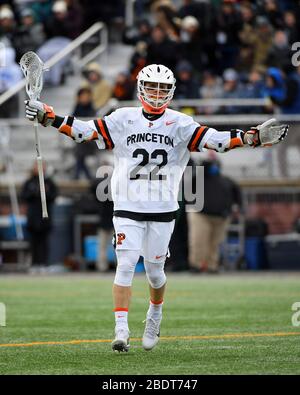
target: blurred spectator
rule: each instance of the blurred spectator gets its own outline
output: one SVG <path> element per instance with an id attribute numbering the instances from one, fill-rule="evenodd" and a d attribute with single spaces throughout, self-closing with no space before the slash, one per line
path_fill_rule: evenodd
<path id="1" fill-rule="evenodd" d="M 149 21 L 145 19 L 141 19 L 137 24 L 137 29 L 134 27 L 129 28 L 125 29 L 124 33 L 123 34 L 123 40 L 124 44 L 135 45 L 139 43 L 139 42 L 143 42 L 147 44 L 149 43 L 151 35 L 151 29 L 152 29 L 151 25 Z"/>
<path id="2" fill-rule="evenodd" d="M 191 16 L 186 16 L 181 23 L 181 46 L 180 54 L 182 58 L 186 60 L 192 64 L 196 72 L 200 73 L 208 64 L 208 52 L 205 47 L 205 40 L 203 36 L 202 38 L 200 32 L 199 23 L 195 17 Z"/>
<path id="3" fill-rule="evenodd" d="M 250 73 L 248 77 L 248 83 L 245 87 L 244 85 L 245 93 L 246 91 L 245 96 L 249 98 L 262 98 L 263 96 L 264 82 L 265 69 L 266 68 L 257 66 L 257 67 L 253 68 Z"/>
<path id="4" fill-rule="evenodd" d="M 13 45 L 13 41 L 16 25 L 16 23 L 14 15 L 10 7 L 6 6 L 4 6 L 0 8 L 0 40 L 2 44 L 8 47 Z"/>
<path id="5" fill-rule="evenodd" d="M 98 63 L 92 62 L 85 67 L 83 71 L 83 75 L 85 79 L 82 83 L 82 87 L 89 86 L 92 92 L 92 97 L 93 105 L 96 111 L 105 105 L 112 96 L 112 88 L 109 82 L 105 78 L 104 80 L 103 74 L 100 67 Z"/>
<path id="6" fill-rule="evenodd" d="M 241 16 L 236 7 L 235 1 L 223 0 L 221 6 L 221 8 L 217 16 L 217 47 L 219 59 L 219 69 L 221 73 L 227 68 L 234 67 L 237 59 L 239 46 L 240 42 L 239 37 L 239 32 L 242 28 L 242 23 Z"/>
<path id="7" fill-rule="evenodd" d="M 255 21 L 255 27 L 252 28 L 250 25 L 244 26 L 243 30 L 240 32 L 239 36 L 243 45 L 252 47 L 253 51 L 253 65 L 264 65 L 266 61 L 269 51 L 273 43 L 273 31 L 272 27 L 266 17 L 258 16 Z"/>
<path id="8" fill-rule="evenodd" d="M 265 108 L 269 112 L 273 112 L 276 105 L 284 100 L 285 96 L 285 86 L 282 74 L 280 70 L 275 68 L 268 68 L 265 79 L 264 97 L 269 98 L 271 103 Z"/>
<path id="9" fill-rule="evenodd" d="M 19 66 L 15 61 L 15 50 L 10 47 L 6 47 L 2 46 L 4 47 L 0 47 L 0 95 L 12 87 L 23 78 L 21 70 Z M 18 113 L 18 96 L 16 95 L 10 99 L 0 106 L 0 118 L 12 118 L 17 117 Z"/>
<path id="10" fill-rule="evenodd" d="M 97 149 L 95 144 L 87 143 L 80 144 L 76 144 L 74 149 L 75 153 L 76 162 L 75 173 L 75 179 L 79 179 L 81 174 L 83 172 L 88 180 L 92 178 L 88 167 L 86 163 L 86 158 L 93 155 Z M 73 112 L 73 116 L 80 118 L 84 117 L 91 118 L 95 117 L 96 114 L 92 102 L 92 92 L 90 88 L 86 87 L 78 90 L 77 95 L 77 101 Z"/>
<path id="11" fill-rule="evenodd" d="M 279 29 L 282 28 L 283 24 L 282 14 L 280 11 L 277 0 L 264 0 L 264 9 L 265 15 L 275 29 Z"/>
<path id="12" fill-rule="evenodd" d="M 284 14 L 284 26 L 283 28 L 287 35 L 289 44 L 291 45 L 295 42 L 298 42 L 300 38 L 300 33 L 296 18 L 296 14 L 291 11 L 286 11 Z"/>
<path id="13" fill-rule="evenodd" d="M 123 19 L 125 12 L 125 4 L 124 0 L 103 0 L 99 1 L 91 0 L 80 0 L 81 5 L 83 9 L 84 15 L 84 30 L 88 29 L 91 25 L 97 22 L 102 21 L 109 27 L 113 26 L 113 22 L 119 19 Z"/>
<path id="14" fill-rule="evenodd" d="M 269 68 L 267 72 L 266 79 L 266 86 L 264 90 L 264 96 L 269 98 L 272 102 L 273 106 L 279 106 L 281 113 L 286 114 L 300 114 L 300 84 L 299 80 L 295 75 L 287 76 L 279 69 L 275 68 Z"/>
<path id="15" fill-rule="evenodd" d="M 249 2 L 246 2 L 241 4 L 240 13 L 241 11 L 242 23 L 242 27 L 239 33 L 239 37 L 242 42 L 247 43 L 249 35 L 251 35 L 252 36 L 255 32 L 255 18 L 256 14 L 254 10 L 254 5 Z"/>
<path id="16" fill-rule="evenodd" d="M 36 18 L 36 21 L 41 23 L 44 25 L 48 22 L 49 18 L 52 14 L 53 0 L 33 0 L 29 5 L 32 10 L 33 11 Z"/>
<path id="17" fill-rule="evenodd" d="M 268 20 L 264 17 L 260 16 L 256 18 L 256 33 L 254 37 L 250 39 L 249 43 L 252 43 L 254 47 L 254 65 L 264 65 L 267 59 L 268 53 L 273 43 L 273 30 Z"/>
<path id="18" fill-rule="evenodd" d="M 147 61 L 147 46 L 145 42 L 141 41 L 142 42 L 138 42 L 135 48 L 135 51 L 131 57 L 130 62 L 130 73 L 132 81 L 135 81 L 138 74 L 141 69 L 146 65 Z"/>
<path id="19" fill-rule="evenodd" d="M 35 16 L 32 10 L 27 8 L 20 12 L 21 23 L 16 32 L 14 38 L 14 46 L 17 52 L 17 60 L 19 61 L 23 54 L 29 51 L 36 51 L 39 46 L 41 46 L 45 39 L 45 35 L 43 25 L 35 22 Z"/>
<path id="20" fill-rule="evenodd" d="M 194 16 L 198 21 L 202 29 L 202 33 L 207 34 L 210 32 L 214 31 L 215 25 L 215 18 L 216 10 L 214 6 L 208 1 L 202 1 L 200 2 L 196 0 L 181 0 L 182 5 L 179 9 L 178 14 L 181 19 L 185 18 L 187 16 Z"/>
<path id="21" fill-rule="evenodd" d="M 240 6 L 240 11 L 242 19 L 243 24 L 243 28 L 247 25 L 253 27 L 254 27 L 255 23 L 256 11 L 255 4 L 252 3 L 254 2 L 247 1 L 243 1 Z"/>
<path id="22" fill-rule="evenodd" d="M 88 87 L 83 87 L 78 90 L 76 104 L 73 112 L 73 116 L 80 118 L 81 117 L 94 117 L 96 114 L 92 101 L 92 92 L 90 88 Z"/>
<path id="23" fill-rule="evenodd" d="M 241 4 L 240 10 L 241 14 L 243 23 L 242 28 L 239 33 L 239 37 L 241 44 L 237 61 L 236 66 L 237 70 L 241 72 L 249 72 L 253 66 L 254 56 L 254 52 L 253 43 L 255 39 L 256 32 L 255 21 L 255 14 L 254 5 L 249 2 L 245 2 Z"/>
<path id="24" fill-rule="evenodd" d="M 82 30 L 82 11 L 80 6 L 74 1 L 57 0 L 53 5 L 52 9 L 53 15 L 49 17 L 48 21 L 45 23 L 45 27 L 46 33 L 48 38 L 57 37 L 64 37 L 68 38 L 72 40 L 76 38 L 80 34 Z"/>
<path id="25" fill-rule="evenodd" d="M 54 3 L 52 8 L 53 14 L 45 24 L 45 29 L 48 39 L 37 51 L 38 54 L 44 62 L 46 61 L 69 44 L 72 40 L 80 34 L 82 22 L 81 10 L 75 1 L 67 2 L 63 0 L 59 0 Z M 69 56 L 65 57 L 51 68 L 48 72 L 44 74 L 45 85 L 56 86 L 64 83 L 66 66 L 67 66 L 70 58 Z"/>
<path id="26" fill-rule="evenodd" d="M 251 71 L 248 76 L 247 80 L 244 84 L 240 96 L 242 98 L 248 99 L 263 98 L 264 94 L 265 85 L 264 80 L 265 72 L 265 68 L 260 66 L 255 66 Z M 264 110 L 262 106 L 248 106 L 243 108 L 243 113 L 249 113 L 258 114 L 263 112 Z"/>
<path id="27" fill-rule="evenodd" d="M 254 57 L 254 53 L 253 46 L 252 46 L 248 44 L 243 44 L 240 48 L 235 68 L 240 74 L 246 74 L 250 72 L 250 71 L 253 67 Z"/>
<path id="28" fill-rule="evenodd" d="M 210 159 L 202 162 L 201 165 L 204 166 L 204 206 L 201 212 L 193 212 L 189 213 L 189 230 L 190 240 L 189 249 L 191 270 L 194 272 L 207 271 L 211 273 L 217 273 L 219 269 L 219 248 L 225 237 L 226 233 L 226 228 L 229 222 L 229 218 L 233 209 L 237 211 L 241 204 L 241 192 L 237 184 L 229 178 L 221 174 L 221 167 L 219 161 L 215 159 Z"/>
<path id="29" fill-rule="evenodd" d="M 48 262 L 48 240 L 52 225 L 52 209 L 54 201 L 57 195 L 57 188 L 52 179 L 45 174 L 45 187 L 49 219 L 42 219 L 42 210 L 40 192 L 38 172 L 37 164 L 35 164 L 33 168 L 31 176 L 25 182 L 22 188 L 21 195 L 21 199 L 27 203 L 27 228 L 30 234 L 32 261 L 32 265 L 46 265 Z M 44 163 L 44 171 L 46 169 Z"/>
<path id="30" fill-rule="evenodd" d="M 159 26 L 155 26 L 151 33 L 151 39 L 148 46 L 147 57 L 147 64 L 162 64 L 172 69 L 177 62 L 178 57 L 177 50 L 177 44 L 169 39 L 163 29 Z"/>
<path id="31" fill-rule="evenodd" d="M 223 74 L 223 79 L 224 83 L 223 88 L 223 98 L 232 99 L 236 99 L 242 97 L 243 89 L 243 87 L 239 80 L 239 76 L 237 72 L 233 69 L 226 69 Z M 241 108 L 242 107 L 231 105 L 223 108 L 223 112 L 227 114 L 236 114 L 242 111 Z"/>
<path id="32" fill-rule="evenodd" d="M 186 61 L 180 61 L 177 66 L 175 72 L 176 70 L 176 82 L 175 99 L 190 99 L 199 98 L 199 84 L 195 79 L 193 75 L 193 69 L 190 63 Z"/>
<path id="33" fill-rule="evenodd" d="M 198 24 L 197 29 L 194 26 L 194 32 L 191 22 L 190 27 L 185 30 L 190 36 L 189 42 L 191 42 L 191 48 L 195 43 L 195 49 L 194 54 L 198 61 L 194 61 L 190 58 L 187 59 L 193 64 L 196 72 L 198 68 L 197 64 L 201 65 L 206 69 L 211 69 L 211 71 L 216 71 L 216 38 L 217 26 L 216 19 L 217 11 L 212 2 L 206 1 L 199 2 L 192 0 L 182 0 L 182 7 L 180 8 L 178 13 L 182 20 L 183 26 L 186 22 L 186 18 L 191 16 L 197 20 Z M 202 62 L 199 62 L 199 59 L 202 55 Z"/>
<path id="34" fill-rule="evenodd" d="M 182 4 L 182 5 L 179 9 L 178 14 L 180 18 L 184 18 L 184 17 L 192 15 L 198 19 L 199 21 L 202 19 L 203 13 L 203 9 L 198 1 L 192 0 L 181 0 Z"/>
<path id="35" fill-rule="evenodd" d="M 202 99 L 214 99 L 221 98 L 223 95 L 223 87 L 221 78 L 208 71 L 206 71 L 203 75 L 203 79 L 201 85 L 200 91 L 200 95 Z M 207 115 L 212 114 L 218 113 L 219 107 L 220 106 L 213 105 L 215 106 L 209 105 L 211 106 L 202 107 L 199 109 L 200 113 L 207 114 Z"/>
<path id="36" fill-rule="evenodd" d="M 73 39 L 79 36 L 83 31 L 83 11 L 80 0 L 65 0 L 65 1 L 67 5 L 67 9 L 68 17 L 69 21 L 72 21 L 73 28 L 72 29 L 72 37 Z"/>
<path id="37" fill-rule="evenodd" d="M 268 53 L 266 64 L 270 67 L 274 67 L 279 68 L 287 72 L 293 68 L 291 60 L 293 53 L 289 44 L 287 36 L 285 32 L 281 30 L 275 32 L 273 44 Z"/>
<path id="38" fill-rule="evenodd" d="M 180 19 L 178 18 L 176 9 L 172 2 L 167 0 L 162 1 L 155 2 L 151 9 L 153 14 L 154 14 L 156 25 L 160 26 L 164 31 L 169 39 L 172 41 L 178 42 L 180 37 L 180 29 L 179 25 Z"/>
<path id="39" fill-rule="evenodd" d="M 112 96 L 118 100 L 122 101 L 123 100 L 132 100 L 135 89 L 135 85 L 131 79 L 127 72 L 120 72 L 117 76 L 115 82 L 115 84 L 113 88 L 113 94 Z"/>

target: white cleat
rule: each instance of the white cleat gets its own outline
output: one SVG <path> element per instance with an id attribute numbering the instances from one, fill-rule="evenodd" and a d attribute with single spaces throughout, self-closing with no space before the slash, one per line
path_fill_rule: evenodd
<path id="1" fill-rule="evenodd" d="M 130 346 L 129 343 L 129 331 L 126 329 L 119 329 L 115 330 L 115 338 L 112 343 L 112 349 L 113 351 L 124 352 L 128 352 Z"/>
<path id="2" fill-rule="evenodd" d="M 147 317 L 145 321 L 146 323 L 142 341 L 143 348 L 147 351 L 151 350 L 155 347 L 159 340 L 160 332 L 160 328 L 161 318 L 157 320 L 151 317 Z"/>

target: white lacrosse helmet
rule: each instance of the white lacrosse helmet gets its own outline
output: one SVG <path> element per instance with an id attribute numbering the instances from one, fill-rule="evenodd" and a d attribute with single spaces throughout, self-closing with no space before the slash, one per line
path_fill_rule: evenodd
<path id="1" fill-rule="evenodd" d="M 148 66 L 145 66 L 139 73 L 137 77 L 137 95 L 147 113 L 161 114 L 166 108 L 173 97 L 175 89 L 175 84 L 176 80 L 174 77 L 173 73 L 170 69 L 163 65 L 152 64 Z"/>

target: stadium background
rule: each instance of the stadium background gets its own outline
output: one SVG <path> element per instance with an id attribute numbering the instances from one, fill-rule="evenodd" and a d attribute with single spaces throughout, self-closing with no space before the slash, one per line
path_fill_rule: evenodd
<path id="1" fill-rule="evenodd" d="M 95 2 L 89 0 L 60 2 L 23 0 L 11 1 L 0 0 L 0 247 L 0 374 L 147 374 L 299 374 L 300 358 L 298 343 L 299 309 L 299 271 L 275 271 L 270 269 L 300 269 L 299 251 L 299 121 L 300 93 L 299 70 L 291 64 L 293 43 L 299 41 L 299 1 L 193 1 L 103 0 Z M 56 57 L 46 79 L 41 99 L 54 107 L 59 115 L 69 114 L 74 111 L 77 94 L 90 61 L 96 61 L 101 68 L 104 82 L 101 92 L 107 92 L 96 112 L 103 115 L 135 98 L 134 78 L 139 68 L 150 62 L 166 63 L 177 75 L 177 92 L 172 107 L 193 115 L 199 122 L 225 130 L 234 127 L 245 129 L 274 116 L 291 125 L 289 135 L 284 143 L 269 150 L 238 150 L 217 156 L 225 173 L 238 182 L 242 189 L 243 209 L 238 221 L 230 227 L 226 261 L 220 276 L 196 275 L 188 272 L 168 273 L 168 290 L 165 301 L 160 344 L 152 353 L 145 353 L 141 347 L 142 321 L 148 301 L 147 284 L 143 273 L 135 276 L 130 316 L 131 350 L 127 355 L 114 355 L 110 349 L 114 323 L 111 295 L 113 273 L 94 273 L 95 239 L 97 224 L 94 194 L 89 195 L 91 181 L 84 176 L 75 180 L 76 153 L 73 142 L 50 128 L 39 128 L 43 155 L 48 165 L 47 171 L 60 189 L 53 211 L 53 227 L 50 237 L 49 265 L 39 273 L 31 271 L 28 239 L 17 241 L 9 191 L 13 175 L 19 193 L 32 167 L 35 155 L 33 129 L 24 116 L 24 91 L 18 66 L 13 59 L 14 52 L 6 48 L 14 48 L 17 63 L 22 53 L 30 49 Z M 88 168 L 93 175 L 101 163 L 109 163 L 112 158 L 97 150 L 87 157 Z M 277 83 L 273 91 L 266 84 L 270 67 L 275 68 Z M 19 199 L 21 215 L 19 219 L 26 236 L 26 205 Z M 13 95 L 15 85 L 20 83 L 17 94 Z M 190 77 L 180 80 L 182 71 Z M 206 153 L 194 158 L 206 158 Z"/>
<path id="2" fill-rule="evenodd" d="M 228 243 L 227 268 L 274 268 L 278 266 L 299 268 L 293 257 L 299 253 L 298 238 L 300 209 L 299 202 L 299 150 L 300 68 L 292 64 L 292 44 L 299 40 L 298 20 L 300 8 L 298 1 L 130 1 L 97 2 L 68 0 L 56 2 L 50 1 L 1 1 L 0 22 L 0 40 L 7 53 L 15 55 L 15 61 L 7 54 L 3 62 L 10 62 L 11 75 L 4 74 L 7 67 L 1 68 L 2 98 L 21 77 L 15 63 L 28 48 L 36 51 L 46 60 L 62 49 L 63 59 L 45 73 L 45 84 L 41 99 L 55 107 L 57 114 L 66 115 L 74 111 L 78 89 L 84 85 L 83 79 L 92 61 L 97 61 L 103 76 L 101 94 L 92 101 L 99 117 L 120 106 L 136 104 L 135 77 L 140 68 L 149 63 L 163 63 L 174 70 L 177 80 L 177 87 L 172 107 L 192 115 L 201 123 L 225 130 L 235 127 L 245 129 L 273 116 L 291 125 L 289 135 L 284 143 L 269 150 L 238 150 L 225 154 L 217 154 L 224 173 L 236 180 L 243 190 L 243 211 L 230 234 L 233 238 Z M 85 237 L 95 234 L 95 213 L 90 205 L 81 203 L 88 198 L 90 182 L 83 174 L 78 180 L 74 174 L 76 155 L 73 142 L 49 129 L 40 130 L 43 156 L 48 165 L 48 172 L 57 184 L 59 191 L 53 215 L 54 226 L 51 234 L 49 264 L 65 263 L 70 258 L 77 268 L 82 265 L 81 255 L 85 256 L 89 268 L 89 254 L 93 254 L 95 239 Z M 1 104 L 1 131 L 10 137 L 9 150 L 13 161 L 14 177 L 19 191 L 33 164 L 34 157 L 33 134 L 24 117 L 23 101 L 25 97 L 23 88 Z M 1 231 L 2 243 L 2 263 L 22 263 L 8 268 L 19 269 L 25 261 L 30 262 L 25 243 L 13 243 L 15 236 L 9 194 L 9 177 L 5 155 L 1 158 L 2 170 L 0 175 L 1 211 Z M 252 235 L 246 226 L 258 220 L 265 223 L 265 230 L 251 236 L 259 237 L 265 248 L 263 253 L 259 244 L 247 253 L 260 255 L 251 265 L 246 259 L 238 260 L 241 244 L 244 251 L 247 237 Z M 86 159 L 91 174 L 95 174 L 99 164 L 111 160 L 107 153 L 94 152 Z M 103 23 L 76 48 L 76 39 L 94 24 Z M 91 51 L 100 46 L 101 55 L 87 59 Z M 20 201 L 21 221 L 26 213 L 26 205 Z M 202 154 L 194 158 L 198 162 L 208 154 Z M 274 87 L 267 83 L 273 77 Z M 67 55 L 68 44 L 73 50 Z M 281 262 L 284 255 L 287 262 Z"/>

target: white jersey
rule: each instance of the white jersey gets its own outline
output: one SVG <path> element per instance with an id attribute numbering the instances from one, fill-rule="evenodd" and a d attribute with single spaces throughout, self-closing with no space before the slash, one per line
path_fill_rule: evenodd
<path id="1" fill-rule="evenodd" d="M 122 108 L 103 118 L 100 122 L 104 132 L 97 142 L 99 148 L 104 148 L 108 145 L 106 141 L 106 135 L 110 140 L 110 144 L 113 149 L 115 161 L 115 165 L 111 184 L 114 203 L 114 210 L 122 210 L 140 213 L 159 213 L 172 212 L 178 210 L 178 194 L 180 181 L 184 170 L 188 162 L 191 148 L 190 143 L 193 135 L 197 133 L 201 128 L 191 117 L 169 109 L 161 116 L 154 120 L 147 119 L 143 113 L 142 108 Z M 203 127 L 197 142 L 197 150 L 202 150 L 209 135 L 209 129 Z"/>
<path id="2" fill-rule="evenodd" d="M 99 149 L 108 149 L 113 151 L 115 164 L 111 184 L 112 195 L 114 203 L 114 211 L 151 214 L 172 213 L 178 209 L 178 196 L 180 181 L 190 156 L 190 151 L 201 151 L 207 148 L 222 152 L 243 145 L 242 131 L 220 132 L 212 128 L 200 125 L 189 116 L 167 108 L 161 116 L 157 115 L 150 119 L 144 115 L 142 108 L 120 108 L 102 119 L 85 122 L 66 116 L 58 127 L 61 132 L 66 134 L 78 142 L 95 140 Z"/>

